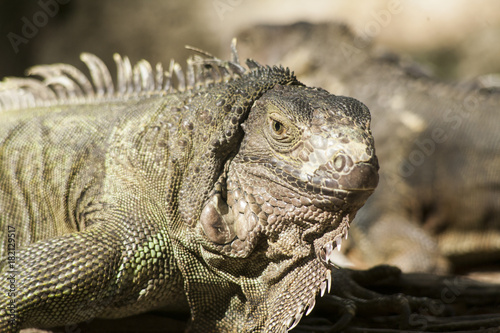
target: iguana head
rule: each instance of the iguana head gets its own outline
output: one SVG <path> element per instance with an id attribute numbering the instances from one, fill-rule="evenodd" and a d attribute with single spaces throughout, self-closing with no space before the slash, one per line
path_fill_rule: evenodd
<path id="1" fill-rule="evenodd" d="M 279 307 L 283 304 L 288 304 L 268 322 L 267 326 L 289 328 L 307 310 L 320 288 L 324 293 L 330 274 L 330 254 L 336 246 L 340 246 L 342 237 L 347 237 L 349 223 L 376 187 L 378 182 L 378 163 L 375 155 L 373 139 L 370 130 L 370 115 L 366 106 L 352 98 L 335 96 L 324 90 L 297 85 L 282 86 L 278 84 L 255 101 L 243 126 L 244 136 L 238 151 L 228 164 L 226 181 L 219 194 L 213 196 L 202 212 L 200 222 L 207 237 L 215 243 L 220 244 L 221 252 L 234 257 L 246 257 L 262 252 L 265 264 L 260 278 L 269 286 L 267 297 Z M 281 299 L 294 291 L 300 296 Z"/>

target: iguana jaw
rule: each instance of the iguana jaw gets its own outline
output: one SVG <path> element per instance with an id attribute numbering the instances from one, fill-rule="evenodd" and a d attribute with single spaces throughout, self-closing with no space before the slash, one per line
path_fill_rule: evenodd
<path id="1" fill-rule="evenodd" d="M 234 234 L 240 244 L 244 244 L 243 253 L 254 248 L 257 238 L 265 237 L 272 251 L 267 251 L 272 255 L 275 251 L 277 256 L 293 256 L 302 251 L 296 244 L 301 243 L 311 244 L 315 239 L 320 238 L 334 230 L 338 230 L 339 234 L 332 240 L 335 246 L 327 245 L 324 253 L 331 254 L 330 247 L 335 248 L 347 231 L 349 221 L 353 218 L 356 212 L 374 191 L 378 181 L 376 159 L 372 164 L 363 162 L 351 165 L 338 179 L 328 178 L 327 169 L 321 174 L 303 176 L 297 169 L 277 161 L 261 162 L 250 161 L 244 158 L 235 158 L 232 162 L 227 181 L 227 197 L 228 213 L 224 216 L 228 226 L 232 223 Z M 288 241 L 279 241 L 285 234 Z M 288 235 L 295 232 L 295 236 Z M 306 177 L 307 181 L 301 179 Z"/>

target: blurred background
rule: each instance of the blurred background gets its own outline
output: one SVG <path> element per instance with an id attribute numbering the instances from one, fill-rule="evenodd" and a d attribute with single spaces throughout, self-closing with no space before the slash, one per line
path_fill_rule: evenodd
<path id="1" fill-rule="evenodd" d="M 133 62 L 145 58 L 152 62 L 161 61 L 167 63 L 172 57 L 182 64 L 189 53 L 183 45 L 192 45 L 222 57 L 227 57 L 231 38 L 256 24 L 290 24 L 298 21 L 317 22 L 333 21 L 346 23 L 358 34 L 374 39 L 378 47 L 389 49 L 403 57 L 408 57 L 422 63 L 428 71 L 446 80 L 468 79 L 489 73 L 500 72 L 500 2 L 493 0 L 468 1 L 464 0 L 378 0 L 374 1 L 348 0 L 318 0 L 305 3 L 298 0 L 279 1 L 275 0 L 187 0 L 181 1 L 139 0 L 0 0 L 0 76 L 22 75 L 27 67 L 37 64 L 60 62 L 79 64 L 78 56 L 83 51 L 95 53 L 110 66 L 113 52 L 118 52 L 129 56 Z"/>

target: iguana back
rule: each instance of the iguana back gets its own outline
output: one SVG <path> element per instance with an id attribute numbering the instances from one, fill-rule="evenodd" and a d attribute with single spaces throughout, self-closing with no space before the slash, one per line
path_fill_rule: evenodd
<path id="1" fill-rule="evenodd" d="M 96 199 L 99 193 L 87 193 L 99 187 L 105 176 L 105 159 L 114 132 L 140 116 L 152 118 L 154 113 L 146 113 L 150 110 L 157 110 L 162 102 L 158 100 L 138 101 L 100 103 L 98 108 L 93 102 L 83 103 L 77 106 L 65 105 L 27 109 L 2 111 L 0 115 L 1 119 L 0 136 L 1 147 L 0 156 L 1 189 L 0 196 L 0 225 L 15 227 L 18 235 L 17 246 L 21 247 L 26 244 L 72 232 L 84 230 L 87 226 L 85 215 L 93 213 L 84 208 L 89 202 Z M 0 253 L 5 253 L 4 242 Z"/>

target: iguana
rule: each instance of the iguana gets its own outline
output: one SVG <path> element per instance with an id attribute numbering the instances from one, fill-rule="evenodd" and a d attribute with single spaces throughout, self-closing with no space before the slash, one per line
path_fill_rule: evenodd
<path id="1" fill-rule="evenodd" d="M 378 184 L 378 167 L 370 125 L 370 113 L 363 103 L 351 98 L 333 95 L 322 89 L 308 87 L 299 82 L 291 71 L 282 67 L 267 67 L 247 59 L 247 68 L 241 66 L 233 43 L 231 61 L 222 61 L 205 52 L 189 60 L 186 75 L 174 61 L 166 73 L 160 64 L 153 68 L 144 60 L 132 67 L 128 58 L 114 55 L 118 69 L 116 85 L 100 59 L 90 54 L 82 54 L 92 80 L 70 65 L 35 66 L 29 72 L 38 78 L 7 78 L 0 84 L 1 119 L 0 172 L 1 248 L 0 332 L 13 332 L 25 327 L 58 327 L 98 318 L 118 318 L 157 309 L 190 313 L 189 332 L 282 332 L 293 329 L 316 305 L 316 296 L 332 291 L 317 303 L 335 317 L 334 323 L 314 318 L 299 326 L 301 332 L 319 331 L 328 332 L 344 329 L 360 310 L 361 324 L 419 330 L 450 330 L 497 326 L 500 318 L 466 317 L 429 321 L 428 312 L 437 315 L 433 301 L 410 296 L 416 282 L 404 283 L 395 267 L 379 267 L 363 272 L 338 269 L 332 264 L 334 248 L 339 248 L 354 216 Z M 464 284 L 458 296 L 467 304 L 488 303 L 498 295 L 498 287 Z M 372 284 L 385 280 L 409 294 L 383 295 L 359 287 L 356 281 Z M 449 286 L 447 280 L 417 288 L 438 299 Z"/>
<path id="2" fill-rule="evenodd" d="M 350 254 L 357 253 L 354 257 L 366 265 L 385 263 L 395 265 L 407 271 L 443 272 L 482 262 L 498 263 L 500 252 L 500 95 L 497 91 L 467 85 L 446 83 L 428 75 L 416 64 L 401 60 L 393 54 L 380 52 L 380 47 L 356 34 L 347 26 L 335 23 L 323 24 L 298 23 L 293 25 L 252 27 L 239 35 L 240 43 L 255 59 L 269 63 L 282 63 L 294 68 L 303 82 L 352 96 L 364 102 L 370 109 L 373 117 L 372 130 L 377 146 L 377 153 L 381 167 L 380 182 L 377 190 L 358 213 L 351 232 L 354 245 Z"/>
<path id="3" fill-rule="evenodd" d="M 331 253 L 347 235 L 350 222 L 378 183 L 378 166 L 371 133 L 369 111 L 360 101 L 302 85 L 288 68 L 262 66 L 249 59 L 247 69 L 240 65 L 234 46 L 231 61 L 222 61 L 206 53 L 189 60 L 186 75 L 174 61 L 167 72 L 144 61 L 132 67 L 128 58 L 114 55 L 118 70 L 116 86 L 102 60 L 88 53 L 81 56 L 91 72 L 91 80 L 74 67 L 62 64 L 35 67 L 29 72 L 39 78 L 6 78 L 1 85 L 0 170 L 1 252 L 0 332 L 27 327 L 50 327 L 83 321 L 95 317 L 121 317 L 161 307 L 191 311 L 190 331 L 253 331 L 282 332 L 295 326 L 303 315 L 313 308 L 317 294 L 331 288 Z"/>

